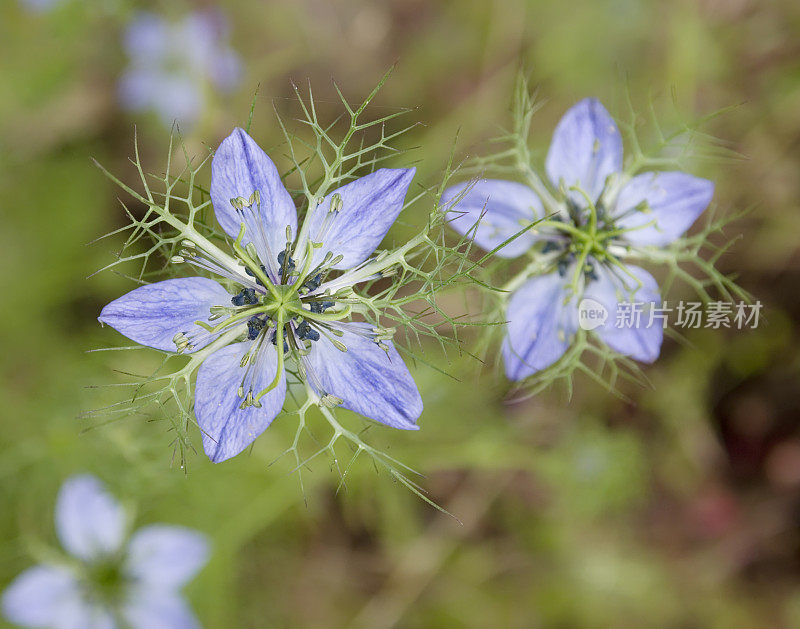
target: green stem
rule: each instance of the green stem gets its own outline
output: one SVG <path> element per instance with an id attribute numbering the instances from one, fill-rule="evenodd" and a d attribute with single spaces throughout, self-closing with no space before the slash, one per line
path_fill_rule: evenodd
<path id="1" fill-rule="evenodd" d="M 242 222 L 239 233 L 233 245 L 234 250 L 240 258 L 269 291 L 275 299 L 280 300 L 280 296 L 277 291 L 274 285 L 262 270 L 259 264 L 252 260 L 241 244 L 245 233 L 246 227 Z"/>
<path id="2" fill-rule="evenodd" d="M 292 306 L 287 306 L 286 309 L 290 313 L 301 316 L 306 319 L 323 322 L 324 321 L 339 321 L 349 316 L 352 310 L 351 306 L 347 305 L 345 309 L 341 311 L 330 313 L 313 313 L 305 309 Z"/>
<path id="3" fill-rule="evenodd" d="M 576 239 L 586 242 L 590 241 L 590 236 L 585 232 L 570 224 L 559 221 L 542 220 L 536 224 L 536 231 L 541 227 L 549 227 L 565 233 Z"/>
<path id="4" fill-rule="evenodd" d="M 248 319 L 258 314 L 267 313 L 274 311 L 278 308 L 277 304 L 272 303 L 267 305 L 249 309 L 233 315 L 216 326 L 208 330 L 209 332 L 214 333 L 218 332 L 224 329 L 234 323 Z"/>
<path id="5" fill-rule="evenodd" d="M 306 246 L 306 250 L 305 263 L 303 269 L 296 280 L 294 285 L 298 287 L 302 286 L 306 278 L 311 270 L 311 266 L 313 262 L 313 252 L 314 246 L 309 239 Z"/>
<path id="6" fill-rule="evenodd" d="M 272 382 L 265 389 L 258 393 L 254 400 L 257 404 L 264 395 L 276 388 L 283 374 L 284 368 L 284 351 L 283 347 L 284 341 L 284 314 L 282 309 L 278 311 L 276 335 L 275 340 L 276 344 L 277 358 L 276 374 Z"/>

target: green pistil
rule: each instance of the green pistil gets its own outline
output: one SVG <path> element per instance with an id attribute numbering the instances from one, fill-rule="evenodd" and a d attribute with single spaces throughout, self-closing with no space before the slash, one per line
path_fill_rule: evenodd
<path id="1" fill-rule="evenodd" d="M 120 562 L 113 559 L 109 559 L 89 567 L 87 574 L 87 578 L 92 592 L 104 603 L 109 605 L 113 605 L 120 601 L 124 593 L 124 589 L 125 581 Z"/>
<path id="2" fill-rule="evenodd" d="M 278 296 L 275 290 L 275 286 L 270 280 L 259 264 L 253 259 L 242 245 L 246 229 L 246 225 L 242 223 L 236 239 L 233 244 L 234 251 L 239 259 L 267 289 L 277 300 Z"/>
<path id="3" fill-rule="evenodd" d="M 345 305 L 344 309 L 336 312 L 324 313 L 315 313 L 302 308 L 290 308 L 288 311 L 294 315 L 302 317 L 313 321 L 322 322 L 329 322 L 338 321 L 347 318 L 350 314 L 352 310 L 351 305 Z"/>
<path id="4" fill-rule="evenodd" d="M 283 376 L 284 366 L 284 354 L 283 347 L 285 330 L 284 327 L 284 318 L 285 314 L 283 310 L 279 308 L 277 318 L 276 339 L 275 337 L 277 356 L 277 363 L 275 376 L 273 380 L 264 390 L 260 391 L 250 403 L 254 406 L 260 407 L 260 399 L 275 388 L 278 384 Z"/>
<path id="5" fill-rule="evenodd" d="M 584 224 L 547 220 L 541 222 L 537 227 L 546 227 L 560 232 L 569 238 L 570 242 L 566 248 L 567 253 L 575 256 L 575 268 L 570 283 L 573 291 L 577 293 L 580 286 L 580 281 L 584 274 L 590 272 L 591 266 L 588 260 L 591 258 L 601 263 L 617 264 L 616 258 L 608 251 L 609 244 L 623 232 L 611 224 L 607 224 L 603 221 L 598 219 L 598 210 L 593 206 L 589 206 L 589 220 Z"/>

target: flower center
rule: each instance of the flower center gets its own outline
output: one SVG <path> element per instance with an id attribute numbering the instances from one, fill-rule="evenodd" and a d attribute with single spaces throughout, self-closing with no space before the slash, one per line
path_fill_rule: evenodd
<path id="1" fill-rule="evenodd" d="M 559 268 L 570 266 L 572 262 L 581 259 L 585 261 L 591 258 L 602 260 L 609 257 L 608 248 L 610 242 L 616 235 L 614 225 L 606 219 L 606 215 L 601 205 L 592 211 L 594 215 L 592 220 L 587 220 L 584 210 L 578 207 L 573 201 L 568 199 L 567 204 L 569 216 L 569 221 L 555 217 L 548 221 L 548 226 L 555 229 L 548 230 L 543 253 L 554 253 L 557 259 Z"/>
<path id="2" fill-rule="evenodd" d="M 119 562 L 113 559 L 108 559 L 87 567 L 86 579 L 88 590 L 92 596 L 97 598 L 99 603 L 114 607 L 121 600 L 124 593 L 125 579 Z"/>

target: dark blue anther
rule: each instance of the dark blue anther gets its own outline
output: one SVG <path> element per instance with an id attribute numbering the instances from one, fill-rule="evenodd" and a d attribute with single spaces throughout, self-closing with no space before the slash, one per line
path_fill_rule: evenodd
<path id="1" fill-rule="evenodd" d="M 326 301 L 318 302 L 320 301 L 310 302 L 310 309 L 312 313 L 322 313 L 328 308 L 332 307 L 336 304 L 331 301 Z"/>
<path id="2" fill-rule="evenodd" d="M 303 320 L 297 327 L 297 336 L 302 340 L 318 341 L 320 337 L 319 332 L 313 329 L 307 321 Z"/>
<path id="3" fill-rule="evenodd" d="M 248 340 L 255 340 L 258 336 L 263 328 L 265 327 L 266 323 L 265 321 L 257 317 L 253 317 L 247 321 L 248 331 Z"/>
<path id="4" fill-rule="evenodd" d="M 591 281 L 595 281 L 599 279 L 594 265 L 591 264 L 587 266 L 585 273 L 585 277 Z"/>
<path id="5" fill-rule="evenodd" d="M 304 286 L 310 292 L 315 290 L 321 285 L 322 281 L 322 275 L 318 273 L 313 277 L 305 281 Z"/>
<path id="6" fill-rule="evenodd" d="M 236 295 L 231 298 L 231 303 L 236 306 L 249 305 L 256 305 L 258 302 L 255 289 L 249 288 L 245 288 Z"/>
<path id="7" fill-rule="evenodd" d="M 245 271 L 248 276 L 255 277 L 256 282 L 260 285 L 263 286 L 263 284 L 260 279 L 256 277 L 255 276 L 255 274 L 249 267 L 245 267 Z M 267 271 L 266 266 L 262 264 L 260 267 L 261 271 L 266 275 L 267 275 Z"/>
<path id="8" fill-rule="evenodd" d="M 288 353 L 289 349 L 288 343 L 284 340 L 283 346 L 284 348 L 284 353 Z M 277 335 L 273 335 L 272 342 L 273 345 L 277 346 Z"/>
<path id="9" fill-rule="evenodd" d="M 569 265 L 569 260 L 563 258 L 558 261 L 557 266 L 558 272 L 561 277 L 565 276 L 567 269 Z"/>
<path id="10" fill-rule="evenodd" d="M 284 261 L 286 260 L 286 268 L 287 274 L 295 269 L 295 264 L 290 254 L 286 259 L 287 254 L 285 250 L 280 252 L 277 256 L 277 261 L 282 270 L 284 265 Z"/>
<path id="11" fill-rule="evenodd" d="M 543 254 L 549 253 L 560 249 L 561 245 L 557 243 L 552 241 L 547 241 L 542 250 Z"/>

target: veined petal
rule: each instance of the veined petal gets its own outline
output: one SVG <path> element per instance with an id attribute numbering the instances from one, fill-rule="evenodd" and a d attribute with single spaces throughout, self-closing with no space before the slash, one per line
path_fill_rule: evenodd
<path id="1" fill-rule="evenodd" d="M 3 591 L 2 602 L 3 616 L 9 621 L 17 625 L 28 627 L 55 627 L 60 619 L 67 615 L 74 614 L 73 607 L 81 601 L 81 594 L 78 581 L 70 571 L 62 567 L 46 565 L 39 565 L 24 571 Z"/>
<path id="2" fill-rule="evenodd" d="M 684 234 L 708 206 L 714 194 L 714 184 L 710 181 L 681 172 L 647 172 L 632 178 L 621 190 L 612 216 L 617 227 L 632 230 L 624 234 L 624 238 L 631 243 L 643 245 L 665 246 Z"/>
<path id="3" fill-rule="evenodd" d="M 448 188 L 442 196 L 442 204 L 449 204 L 463 194 L 462 198 L 449 208 L 447 215 L 449 225 L 462 235 L 471 234 L 475 243 L 486 251 L 491 251 L 516 234 L 533 221 L 544 216 L 544 211 L 541 202 L 536 194 L 528 186 L 512 181 L 482 179 L 477 182 L 464 182 Z M 517 257 L 529 249 L 536 239 L 532 231 L 525 231 L 497 251 L 495 255 L 507 258 Z"/>
<path id="4" fill-rule="evenodd" d="M 315 251 L 314 264 L 320 263 L 329 250 L 334 256 L 341 254 L 344 258 L 332 268 L 349 269 L 366 260 L 375 250 L 401 212 L 408 189 L 416 169 L 391 169 L 383 168 L 347 184 L 327 195 L 321 204 L 311 211 L 308 235 L 312 242 L 322 242 L 323 246 Z M 342 206 L 337 216 L 328 218 L 331 200 L 336 193 L 341 197 Z"/>
<path id="5" fill-rule="evenodd" d="M 636 279 L 602 267 L 597 268 L 598 279 L 588 284 L 584 291 L 584 298 L 592 299 L 602 304 L 608 313 L 608 317 L 603 325 L 595 330 L 607 345 L 618 352 L 642 362 L 651 363 L 658 357 L 663 338 L 662 322 L 658 318 L 650 322 L 650 309 L 659 307 L 661 302 L 658 287 L 654 278 L 644 269 L 634 266 L 626 266 L 627 271 L 634 275 Z M 629 313 L 625 313 L 621 304 L 631 304 Z"/>
<path id="6" fill-rule="evenodd" d="M 228 235 L 235 238 L 239 233 L 241 221 L 230 201 L 238 196 L 248 200 L 256 190 L 260 195 L 260 214 L 265 236 L 274 256 L 285 248 L 287 226 L 291 227 L 293 237 L 297 236 L 297 215 L 292 199 L 282 182 L 276 167 L 267 155 L 243 129 L 237 127 L 221 144 L 215 153 L 212 164 L 211 198 L 218 222 Z M 254 235 L 250 234 L 245 236 L 245 243 L 254 239 Z"/>
<path id="7" fill-rule="evenodd" d="M 204 449 L 211 461 L 217 463 L 228 459 L 239 453 L 251 443 L 267 428 L 283 407 L 286 390 L 286 377 L 282 374 L 277 386 L 261 398 L 261 408 L 250 406 L 244 409 L 239 408 L 242 402 L 238 392 L 246 371 L 240 365 L 245 354 L 254 342 L 244 342 L 230 345 L 215 352 L 203 362 L 198 371 L 195 390 L 195 413 L 201 430 Z M 274 345 L 265 341 L 258 353 L 265 353 L 258 358 L 252 380 L 253 396 L 268 387 L 273 380 L 277 369 L 277 355 Z"/>
<path id="8" fill-rule="evenodd" d="M 556 272 L 533 278 L 520 287 L 511 297 L 506 314 L 507 332 L 502 349 L 507 377 L 514 381 L 519 381 L 553 364 L 563 355 L 570 344 L 577 328 L 577 314 L 574 300 L 567 301 L 566 285 L 568 281 Z"/>
<path id="9" fill-rule="evenodd" d="M 567 190 L 572 186 L 579 186 L 594 202 L 598 199 L 609 175 L 621 171 L 623 151 L 622 140 L 616 124 L 602 104 L 596 98 L 588 98 L 581 101 L 567 111 L 556 127 L 546 160 L 546 171 L 554 186 L 559 187 L 563 184 Z M 585 207 L 586 199 L 575 191 L 568 194 L 579 207 Z"/>
<path id="10" fill-rule="evenodd" d="M 189 337 L 200 335 L 205 338 L 205 345 L 212 339 L 201 327 L 196 325 L 196 321 L 208 322 L 211 305 L 229 305 L 231 297 L 219 283 L 210 279 L 198 277 L 167 280 L 139 287 L 105 306 L 98 320 L 109 325 L 135 342 L 165 351 L 176 351 L 176 345 L 172 338 L 181 331 Z M 200 349 L 202 343 L 192 349 Z"/>
<path id="11" fill-rule="evenodd" d="M 371 326 L 365 323 L 349 323 L 341 325 L 344 335 L 336 338 L 347 347 L 346 353 L 339 350 L 324 336 L 312 345 L 308 359 L 326 393 L 342 399 L 342 407 L 392 427 L 409 430 L 417 430 L 416 420 L 421 414 L 423 407 L 421 398 L 415 383 L 400 355 L 390 341 L 383 341 L 389 351 L 381 348 L 371 339 L 358 332 L 369 333 Z"/>
<path id="12" fill-rule="evenodd" d="M 153 586 L 158 586 L 167 589 L 177 589 L 189 581 L 208 561 L 209 545 L 206 536 L 194 530 L 178 526 L 158 525 L 151 525 L 136 531 L 130 540 L 125 568 L 126 574 L 137 581 Z"/>
<path id="13" fill-rule="evenodd" d="M 128 600 L 122 611 L 123 617 L 132 629 L 199 629 L 199 623 L 183 597 L 177 592 L 149 587 L 143 587 L 139 586 L 132 589 L 128 596 Z"/>
<path id="14" fill-rule="evenodd" d="M 89 475 L 78 475 L 68 478 L 63 484 L 58 495 L 55 512 L 55 521 L 57 534 L 64 548 L 74 556 L 87 561 L 114 554 L 120 550 L 125 534 L 125 516 L 123 508 L 96 477 Z"/>

